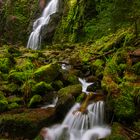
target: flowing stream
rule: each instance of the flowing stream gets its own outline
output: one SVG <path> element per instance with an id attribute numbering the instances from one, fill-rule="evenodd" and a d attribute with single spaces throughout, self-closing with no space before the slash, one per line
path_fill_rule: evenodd
<path id="1" fill-rule="evenodd" d="M 44 128 L 43 131 L 44 131 L 43 136 L 45 140 L 96 140 L 104 138 L 109 135 L 110 135 L 111 131 L 111 129 L 105 124 L 104 119 L 104 101 L 98 101 L 98 102 L 90 104 L 87 106 L 87 110 L 86 113 L 84 113 L 80 111 L 79 110 L 81 106 L 78 102 L 74 105 L 66 116 L 62 124 L 60 125 L 54 126 L 50 128 Z"/>
<path id="2" fill-rule="evenodd" d="M 44 140 L 95 140 L 102 139 L 106 137 L 111 134 L 111 129 L 105 122 L 104 115 L 105 117 L 105 111 L 104 109 L 105 105 L 104 101 L 100 100 L 102 101 L 93 102 L 89 104 L 87 99 L 85 102 L 81 104 L 80 103 L 76 103 L 70 110 L 66 116 L 64 120 L 61 125 L 56 125 L 49 128 L 44 128 L 42 129 L 40 134 L 43 136 Z M 95 83 L 91 83 L 85 81 L 87 80 L 79 78 L 79 82 L 81 83 L 82 87 L 82 92 L 83 92 L 88 95 L 86 96 L 88 97 L 89 92 L 87 91 L 87 87 Z M 54 104 L 47 106 L 42 107 L 42 108 L 46 108 L 50 106 L 56 107 L 55 106 L 56 104 L 58 99 L 56 99 L 55 101 L 54 99 Z M 62 64 L 62 69 L 64 70 L 68 70 L 67 66 L 64 64 Z"/>
<path id="3" fill-rule="evenodd" d="M 50 16 L 55 13 L 56 13 L 58 8 L 59 0 L 51 0 L 46 6 L 43 12 L 41 17 L 36 20 L 33 25 L 33 30 L 29 37 L 27 45 L 27 48 L 30 48 L 34 50 L 40 49 L 41 43 L 41 34 L 40 34 L 42 27 L 44 27 L 46 24 L 47 26 L 50 20 Z"/>
<path id="4" fill-rule="evenodd" d="M 95 83 L 87 82 L 85 81 L 87 80 L 79 78 L 79 80 L 82 85 L 82 92 L 88 94 L 89 92 L 87 90 L 88 86 L 92 85 L 93 84 Z"/>

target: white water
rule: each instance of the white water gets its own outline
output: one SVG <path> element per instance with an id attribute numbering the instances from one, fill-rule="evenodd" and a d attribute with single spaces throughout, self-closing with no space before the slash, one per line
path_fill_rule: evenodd
<path id="1" fill-rule="evenodd" d="M 30 48 L 34 50 L 40 49 L 41 43 L 41 34 L 40 34 L 42 27 L 48 24 L 50 20 L 50 16 L 55 13 L 56 13 L 58 8 L 59 0 L 51 0 L 48 5 L 47 4 L 43 12 L 41 17 L 36 20 L 33 25 L 33 30 L 29 37 L 28 43 L 27 44 L 27 48 Z"/>
<path id="2" fill-rule="evenodd" d="M 58 97 L 56 97 L 55 99 L 54 97 L 52 104 L 42 106 L 41 108 L 44 109 L 51 108 L 49 107 L 54 108 L 55 107 L 58 101 Z"/>
<path id="3" fill-rule="evenodd" d="M 85 81 L 87 80 L 79 78 L 79 80 L 82 85 L 82 92 L 88 94 L 90 92 L 87 91 L 87 87 L 95 83 L 87 82 Z"/>
<path id="4" fill-rule="evenodd" d="M 96 140 L 101 139 L 106 137 L 111 134 L 111 129 L 105 124 L 104 119 L 104 102 L 102 101 L 98 101 L 98 102 L 88 105 L 87 110 L 87 112 L 85 113 L 80 112 L 79 110 L 81 106 L 79 103 L 75 104 L 69 112 L 63 122 L 62 125 L 54 126 L 50 128 L 45 128 L 44 130 L 45 132 L 43 136 L 45 140 Z"/>
<path id="5" fill-rule="evenodd" d="M 61 67 L 63 70 L 70 70 L 71 69 L 71 65 L 66 64 L 62 64 Z"/>

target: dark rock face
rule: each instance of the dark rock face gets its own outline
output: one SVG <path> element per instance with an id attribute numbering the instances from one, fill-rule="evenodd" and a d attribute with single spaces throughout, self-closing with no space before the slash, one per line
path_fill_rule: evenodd
<path id="1" fill-rule="evenodd" d="M 51 14 L 50 20 L 48 25 L 43 26 L 42 30 L 41 28 L 41 33 L 42 41 L 46 42 L 47 43 L 51 43 L 52 41 L 53 36 L 55 32 L 55 30 L 58 24 L 61 17 L 61 14 L 60 13 L 56 13 L 52 15 Z"/>
<path id="2" fill-rule="evenodd" d="M 59 0 L 58 8 L 58 12 L 51 15 L 50 18 L 49 24 L 48 24 L 43 27 L 42 26 L 41 33 L 42 41 L 44 41 L 46 43 L 51 43 L 52 41 L 52 39 L 53 37 L 58 24 L 61 18 L 63 10 L 63 0 Z"/>

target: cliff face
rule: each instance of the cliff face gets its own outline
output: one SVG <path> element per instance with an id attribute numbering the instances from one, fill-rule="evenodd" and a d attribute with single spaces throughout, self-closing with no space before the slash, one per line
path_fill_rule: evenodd
<path id="1" fill-rule="evenodd" d="M 61 20 L 57 29 L 55 33 L 54 39 L 54 42 L 74 42 L 85 41 L 85 40 L 89 34 L 85 29 L 84 29 L 88 22 L 92 20 L 92 19 L 96 17 L 97 13 L 96 8 L 96 4 L 95 0 L 69 0 L 64 2 L 64 6 L 62 20 Z"/>

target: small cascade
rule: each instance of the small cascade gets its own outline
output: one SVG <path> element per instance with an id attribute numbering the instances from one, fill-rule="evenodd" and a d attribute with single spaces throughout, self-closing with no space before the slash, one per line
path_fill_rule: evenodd
<path id="1" fill-rule="evenodd" d="M 87 87 L 95 83 L 87 82 L 85 81 L 87 80 L 79 78 L 79 80 L 82 85 L 82 92 L 88 94 L 90 93 L 87 91 Z"/>
<path id="2" fill-rule="evenodd" d="M 47 26 L 50 20 L 50 16 L 55 13 L 56 13 L 58 8 L 59 0 L 51 0 L 47 6 L 45 8 L 43 12 L 41 17 L 36 20 L 33 25 L 33 30 L 29 37 L 28 43 L 27 44 L 27 48 L 30 48 L 34 50 L 40 49 L 41 43 L 41 34 L 40 34 L 42 27 L 44 27 L 46 24 Z"/>
<path id="3" fill-rule="evenodd" d="M 71 109 L 64 120 L 62 124 L 63 125 L 54 126 L 50 128 L 45 128 L 44 131 L 48 133 L 45 133 L 44 132 L 45 136 L 43 136 L 45 140 L 49 140 L 49 138 L 53 138 L 50 140 L 96 140 L 101 139 L 106 137 L 111 134 L 111 129 L 105 124 L 104 119 L 104 101 L 99 101 L 88 105 L 86 109 L 88 110 L 84 113 L 80 111 L 79 112 L 81 105 L 80 103 L 76 103 Z M 47 132 L 51 132 L 49 133 Z"/>
<path id="4" fill-rule="evenodd" d="M 44 109 L 51 108 L 49 107 L 54 108 L 55 107 L 58 101 L 58 97 L 56 97 L 55 99 L 54 97 L 52 104 L 42 106 L 41 108 Z"/>

